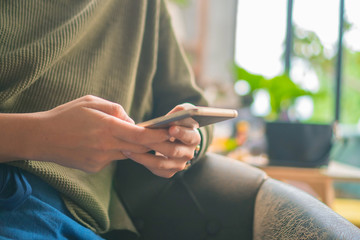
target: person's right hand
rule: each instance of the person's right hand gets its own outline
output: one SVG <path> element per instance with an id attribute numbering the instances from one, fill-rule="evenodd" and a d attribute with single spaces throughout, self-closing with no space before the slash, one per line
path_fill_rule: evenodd
<path id="1" fill-rule="evenodd" d="M 199 125 L 194 119 L 187 119 L 186 126 L 176 125 L 172 126 L 167 129 L 170 137 L 168 141 L 149 143 L 146 146 L 155 151 L 157 154 L 143 153 L 124 152 L 126 156 L 148 168 L 152 173 L 161 177 L 169 178 L 178 172 L 184 170 L 191 159 L 193 159 L 195 150 L 202 140 L 198 130 Z M 171 114 L 183 110 L 190 109 L 194 107 L 192 104 L 186 103 L 184 104 L 178 105 L 171 110 L 168 114 Z"/>
<path id="2" fill-rule="evenodd" d="M 156 130 L 148 129 L 136 126 L 120 105 L 108 101 L 94 96 L 85 96 L 57 107 L 48 111 L 37 113 L 36 115 L 39 124 L 32 131 L 34 134 L 30 159 L 41 161 L 49 161 L 57 163 L 61 165 L 82 170 L 88 172 L 97 172 L 113 161 L 128 158 L 123 155 L 122 151 L 137 153 L 144 153 L 150 150 L 146 145 L 167 141 L 170 137 L 167 130 Z"/>

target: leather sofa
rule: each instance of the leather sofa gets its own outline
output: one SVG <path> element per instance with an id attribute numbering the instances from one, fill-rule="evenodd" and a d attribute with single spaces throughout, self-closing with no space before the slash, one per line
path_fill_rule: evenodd
<path id="1" fill-rule="evenodd" d="M 122 199 L 140 235 L 127 234 L 123 235 L 124 231 L 115 231 L 103 236 L 108 239 L 135 239 L 178 240 L 216 239 L 220 240 L 247 239 L 263 240 L 272 239 L 360 239 L 360 230 L 317 199 L 298 189 L 269 177 L 261 170 L 238 161 L 214 154 L 208 153 L 206 157 L 195 164 L 187 170 L 179 173 L 169 180 L 155 176 L 142 166 L 130 161 L 119 161 L 119 168 L 115 184 Z"/>

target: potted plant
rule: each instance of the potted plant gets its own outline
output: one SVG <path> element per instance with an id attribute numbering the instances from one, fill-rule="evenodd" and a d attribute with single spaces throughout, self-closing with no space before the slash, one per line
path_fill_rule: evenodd
<path id="1" fill-rule="evenodd" d="M 268 92 L 270 101 L 271 111 L 265 118 L 265 136 L 267 144 L 267 152 L 270 165 L 292 166 L 299 167 L 317 167 L 328 164 L 328 159 L 332 145 L 332 125 L 326 124 L 320 124 L 302 123 L 293 118 L 289 112 L 298 97 L 305 96 L 309 96 L 313 97 L 315 94 L 309 91 L 303 89 L 295 83 L 285 74 L 276 76 L 272 78 L 268 79 L 263 76 L 250 73 L 236 64 L 235 68 L 236 76 L 236 81 L 246 81 L 249 86 L 248 98 L 252 98 L 257 91 L 264 90 Z"/>

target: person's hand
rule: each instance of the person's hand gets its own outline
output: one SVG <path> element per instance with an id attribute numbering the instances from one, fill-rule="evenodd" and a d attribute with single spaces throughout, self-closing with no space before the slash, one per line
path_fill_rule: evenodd
<path id="1" fill-rule="evenodd" d="M 37 113 L 38 123 L 37 128 L 32 130 L 34 134 L 30 159 L 41 161 L 51 161 L 61 165 L 82 170 L 88 172 L 97 172 L 113 161 L 128 158 L 121 153 L 124 151 L 136 154 L 144 153 L 150 151 L 149 145 L 165 142 L 170 138 L 169 134 L 166 129 L 153 130 L 136 126 L 120 105 L 105 100 L 94 96 L 85 96 L 57 107 L 48 111 Z"/>
<path id="2" fill-rule="evenodd" d="M 145 146 L 157 152 L 156 154 L 144 153 L 124 152 L 125 155 L 131 159 L 143 165 L 156 175 L 163 177 L 170 178 L 177 172 L 183 170 L 186 166 L 187 162 L 193 158 L 195 149 L 202 139 L 197 129 L 199 124 L 193 120 L 191 120 L 186 123 L 188 127 L 178 126 L 171 126 L 168 131 L 170 137 L 171 138 L 159 143 L 152 143 Z M 170 114 L 182 110 L 188 109 L 194 106 L 190 104 L 183 104 L 177 106 L 167 114 Z"/>

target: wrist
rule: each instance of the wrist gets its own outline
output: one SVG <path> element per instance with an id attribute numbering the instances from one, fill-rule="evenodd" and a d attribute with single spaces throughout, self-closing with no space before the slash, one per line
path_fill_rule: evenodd
<path id="1" fill-rule="evenodd" d="M 1 134 L 0 139 L 0 162 L 4 162 L 27 159 L 31 159 L 34 153 L 34 149 L 36 149 L 34 138 L 37 134 L 37 132 L 39 121 L 39 116 L 35 113 L 23 113 L 19 114 L 16 113 L 12 114 L 0 114 L 0 130 Z"/>

